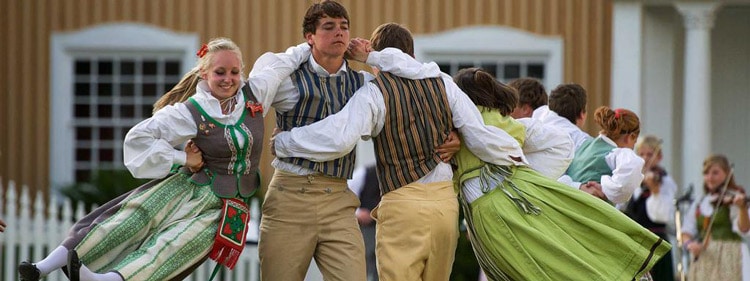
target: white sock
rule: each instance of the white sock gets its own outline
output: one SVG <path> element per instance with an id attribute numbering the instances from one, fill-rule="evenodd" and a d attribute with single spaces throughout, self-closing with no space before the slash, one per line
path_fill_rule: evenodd
<path id="1" fill-rule="evenodd" d="M 120 274 L 113 272 L 109 272 L 105 274 L 98 274 L 102 277 L 98 280 L 103 281 L 124 281 L 120 275 Z"/>
<path id="2" fill-rule="evenodd" d="M 68 249 L 62 246 L 59 246 L 54 250 L 42 260 L 34 264 L 39 270 L 42 276 L 46 276 L 53 271 L 64 267 L 67 263 Z"/>
<path id="3" fill-rule="evenodd" d="M 85 265 L 81 265 L 81 267 L 79 270 L 80 281 L 124 281 L 119 274 L 114 272 L 110 272 L 103 274 L 94 273 L 88 269 Z"/>

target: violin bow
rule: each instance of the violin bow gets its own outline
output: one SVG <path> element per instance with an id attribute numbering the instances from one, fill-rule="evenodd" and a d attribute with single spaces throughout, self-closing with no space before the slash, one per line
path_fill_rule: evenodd
<path id="1" fill-rule="evenodd" d="M 716 216 L 718 212 L 718 208 L 722 205 L 724 196 L 725 196 L 728 188 L 728 185 L 733 175 L 734 170 L 734 166 L 732 163 L 730 170 L 724 183 L 720 195 L 717 200 L 717 204 L 711 217 L 709 221 L 708 227 L 706 229 L 706 236 L 702 244 L 702 249 L 706 249 L 708 245 L 710 238 L 713 224 L 715 220 Z M 699 255 L 694 256 L 694 262 L 698 260 Z"/>

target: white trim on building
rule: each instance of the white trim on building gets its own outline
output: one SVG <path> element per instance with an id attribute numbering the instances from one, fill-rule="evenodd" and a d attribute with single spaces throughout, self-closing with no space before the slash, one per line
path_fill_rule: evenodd
<path id="1" fill-rule="evenodd" d="M 156 56 L 164 55 L 175 56 L 180 62 L 181 74 L 188 72 L 195 62 L 195 52 L 199 44 L 199 37 L 195 34 L 182 34 L 141 24 L 129 23 L 116 23 L 99 25 L 79 31 L 52 34 L 50 50 L 51 63 L 50 74 L 51 80 L 50 97 L 50 182 L 53 190 L 74 182 L 75 156 L 74 95 L 74 64 L 77 57 L 88 54 L 94 55 L 109 54 L 137 54 L 150 53 Z"/>
<path id="2" fill-rule="evenodd" d="M 499 26 L 474 26 L 461 28 L 435 34 L 414 36 L 415 57 L 420 61 L 429 61 L 449 57 L 465 58 L 484 57 L 495 57 L 502 61 L 541 61 L 544 65 L 544 84 L 547 89 L 551 89 L 562 83 L 563 71 L 563 41 L 562 37 L 543 36 L 511 28 Z"/>

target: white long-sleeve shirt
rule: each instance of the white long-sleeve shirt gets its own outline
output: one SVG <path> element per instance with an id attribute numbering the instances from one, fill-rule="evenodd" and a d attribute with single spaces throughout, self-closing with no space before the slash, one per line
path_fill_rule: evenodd
<path id="1" fill-rule="evenodd" d="M 531 168 L 548 177 L 553 179 L 557 179 L 565 173 L 575 154 L 574 143 L 567 133 L 550 125 L 531 118 L 521 118 L 516 120 L 524 125 L 526 134 L 525 140 L 522 147 L 524 155 L 526 156 Z"/>
<path id="2" fill-rule="evenodd" d="M 597 136 L 611 145 L 615 146 L 609 154 L 605 155 L 605 160 L 609 168 L 612 169 L 612 175 L 602 175 L 600 183 L 603 192 L 609 201 L 618 204 L 627 202 L 631 197 L 633 193 L 640 185 L 644 177 L 641 171 L 645 161 L 640 157 L 630 148 L 618 148 L 616 143 L 604 135 Z M 573 181 L 567 174 L 557 180 L 567 184 L 578 189 L 582 183 Z"/>
<path id="3" fill-rule="evenodd" d="M 677 185 L 673 178 L 667 175 L 662 178 L 659 194 L 651 194 L 646 200 L 646 209 L 647 215 L 651 221 L 658 223 L 669 223 L 673 222 L 675 209 L 674 204 L 675 195 L 677 191 Z M 635 188 L 632 199 L 635 200 L 641 196 L 642 190 L 641 188 Z"/>
<path id="4" fill-rule="evenodd" d="M 371 52 L 367 59 L 366 63 L 383 71 L 390 72 L 403 77 L 417 77 L 426 75 L 422 71 L 431 71 L 428 69 L 423 69 L 423 64 L 397 49 L 387 48 L 379 52 Z M 299 102 L 300 96 L 299 90 L 297 86 L 292 80 L 289 75 L 282 80 L 280 85 L 273 97 L 266 97 L 272 100 L 272 104 L 276 112 L 283 113 L 293 109 L 295 105 Z M 281 161 L 277 158 L 272 161 L 273 168 L 300 175 L 306 175 L 318 173 L 314 170 L 294 164 Z M 321 66 L 315 60 L 312 55 L 308 55 L 311 67 L 319 77 L 333 77 L 346 74 L 347 68 L 346 60 L 342 65 L 337 72 L 333 74 L 329 73 Z M 371 73 L 364 71 L 358 72 L 363 74 L 366 83 L 375 78 Z M 251 75 L 257 70 L 262 69 L 256 61 L 256 66 L 251 73 Z M 260 63 L 273 62 L 276 60 L 270 59 L 261 62 L 259 58 Z"/>
<path id="5" fill-rule="evenodd" d="M 524 125 L 525 129 L 525 136 L 524 143 L 522 147 L 523 152 L 527 159 L 531 168 L 543 175 L 553 179 L 557 179 L 564 174 L 573 158 L 575 152 L 573 143 L 569 135 L 563 131 L 534 119 L 530 118 L 520 118 L 515 120 Z M 464 193 L 464 199 L 469 203 L 486 194 L 483 190 L 479 177 L 466 179 L 461 187 Z M 488 185 L 494 189 L 495 184 Z"/>
<path id="6" fill-rule="evenodd" d="M 574 150 L 577 150 L 586 140 L 593 139 L 590 135 L 582 130 L 569 120 L 560 116 L 555 112 L 549 109 L 550 108 L 546 105 L 536 108 L 532 114 L 532 119 L 536 119 L 545 124 L 547 124 L 562 130 L 569 134 L 574 144 Z"/>
<path id="7" fill-rule="evenodd" d="M 194 120 L 187 106 L 181 102 L 165 107 L 155 113 L 152 117 L 140 122 L 131 129 L 126 136 L 124 143 L 124 164 L 136 178 L 161 178 L 168 174 L 173 164 L 182 165 L 186 163 L 186 152 L 173 148 L 196 136 L 198 130 Z M 286 53 L 274 54 L 268 52 L 259 58 L 251 74 L 243 84 L 247 83 L 258 101 L 262 103 L 265 115 L 273 97 L 283 78 L 288 77 L 310 55 L 310 47 L 306 44 L 302 44 L 288 49 Z M 202 81 L 197 86 L 196 93 L 192 96 L 205 111 L 210 116 L 222 124 L 235 124 L 241 116 L 244 110 L 245 98 L 241 93 L 236 94 L 237 104 L 233 111 L 228 114 L 223 114 L 219 102 L 211 93 L 206 82 Z M 240 142 L 244 144 L 245 140 L 240 138 Z"/>
<path id="8" fill-rule="evenodd" d="M 277 157 L 300 157 L 315 161 L 326 161 L 339 158 L 348 153 L 354 148 L 359 139 L 367 139 L 378 136 L 384 127 L 386 111 L 386 106 L 380 89 L 374 83 L 368 83 L 358 90 L 341 111 L 315 123 L 278 134 L 275 139 L 275 144 Z M 452 113 L 454 126 L 462 136 L 466 146 L 483 161 L 500 165 L 523 165 L 527 164 L 520 146 L 509 134 L 497 128 L 485 125 L 479 112 L 466 94 L 462 92 L 449 76 L 441 72 L 436 63 L 420 64 L 419 71 L 411 72 L 412 75 L 404 75 L 394 72 L 390 73 L 411 79 L 442 78 L 445 84 L 447 99 Z M 418 182 L 432 182 L 452 179 L 452 170 L 449 164 L 442 163 Z M 371 52 L 368 58 L 368 64 L 373 55 L 378 56 L 378 52 Z M 521 158 L 521 162 L 513 160 L 511 156 Z M 383 52 L 392 51 L 397 49 L 386 48 Z"/>

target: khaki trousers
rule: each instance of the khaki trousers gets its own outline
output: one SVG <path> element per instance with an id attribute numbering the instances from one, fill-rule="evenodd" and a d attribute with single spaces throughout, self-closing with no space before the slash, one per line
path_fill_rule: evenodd
<path id="1" fill-rule="evenodd" d="M 356 281 L 364 281 L 366 277 L 364 245 L 362 235 L 355 216 L 355 210 L 360 204 L 357 196 L 347 188 L 346 180 L 319 175 L 301 176 L 276 170 L 268 188 L 262 208 L 262 218 L 260 227 L 259 252 L 261 267 L 261 280 L 270 281 L 303 281 L 313 256 L 325 280 Z"/>
<path id="2" fill-rule="evenodd" d="M 373 210 L 372 215 L 377 222 L 376 239 L 376 254 L 378 265 L 378 274 L 381 281 L 414 281 L 418 280 L 431 281 L 449 280 L 455 253 L 458 236 L 458 203 L 456 194 L 450 181 L 427 184 L 412 183 L 387 193 L 383 196 L 379 205 Z"/>

